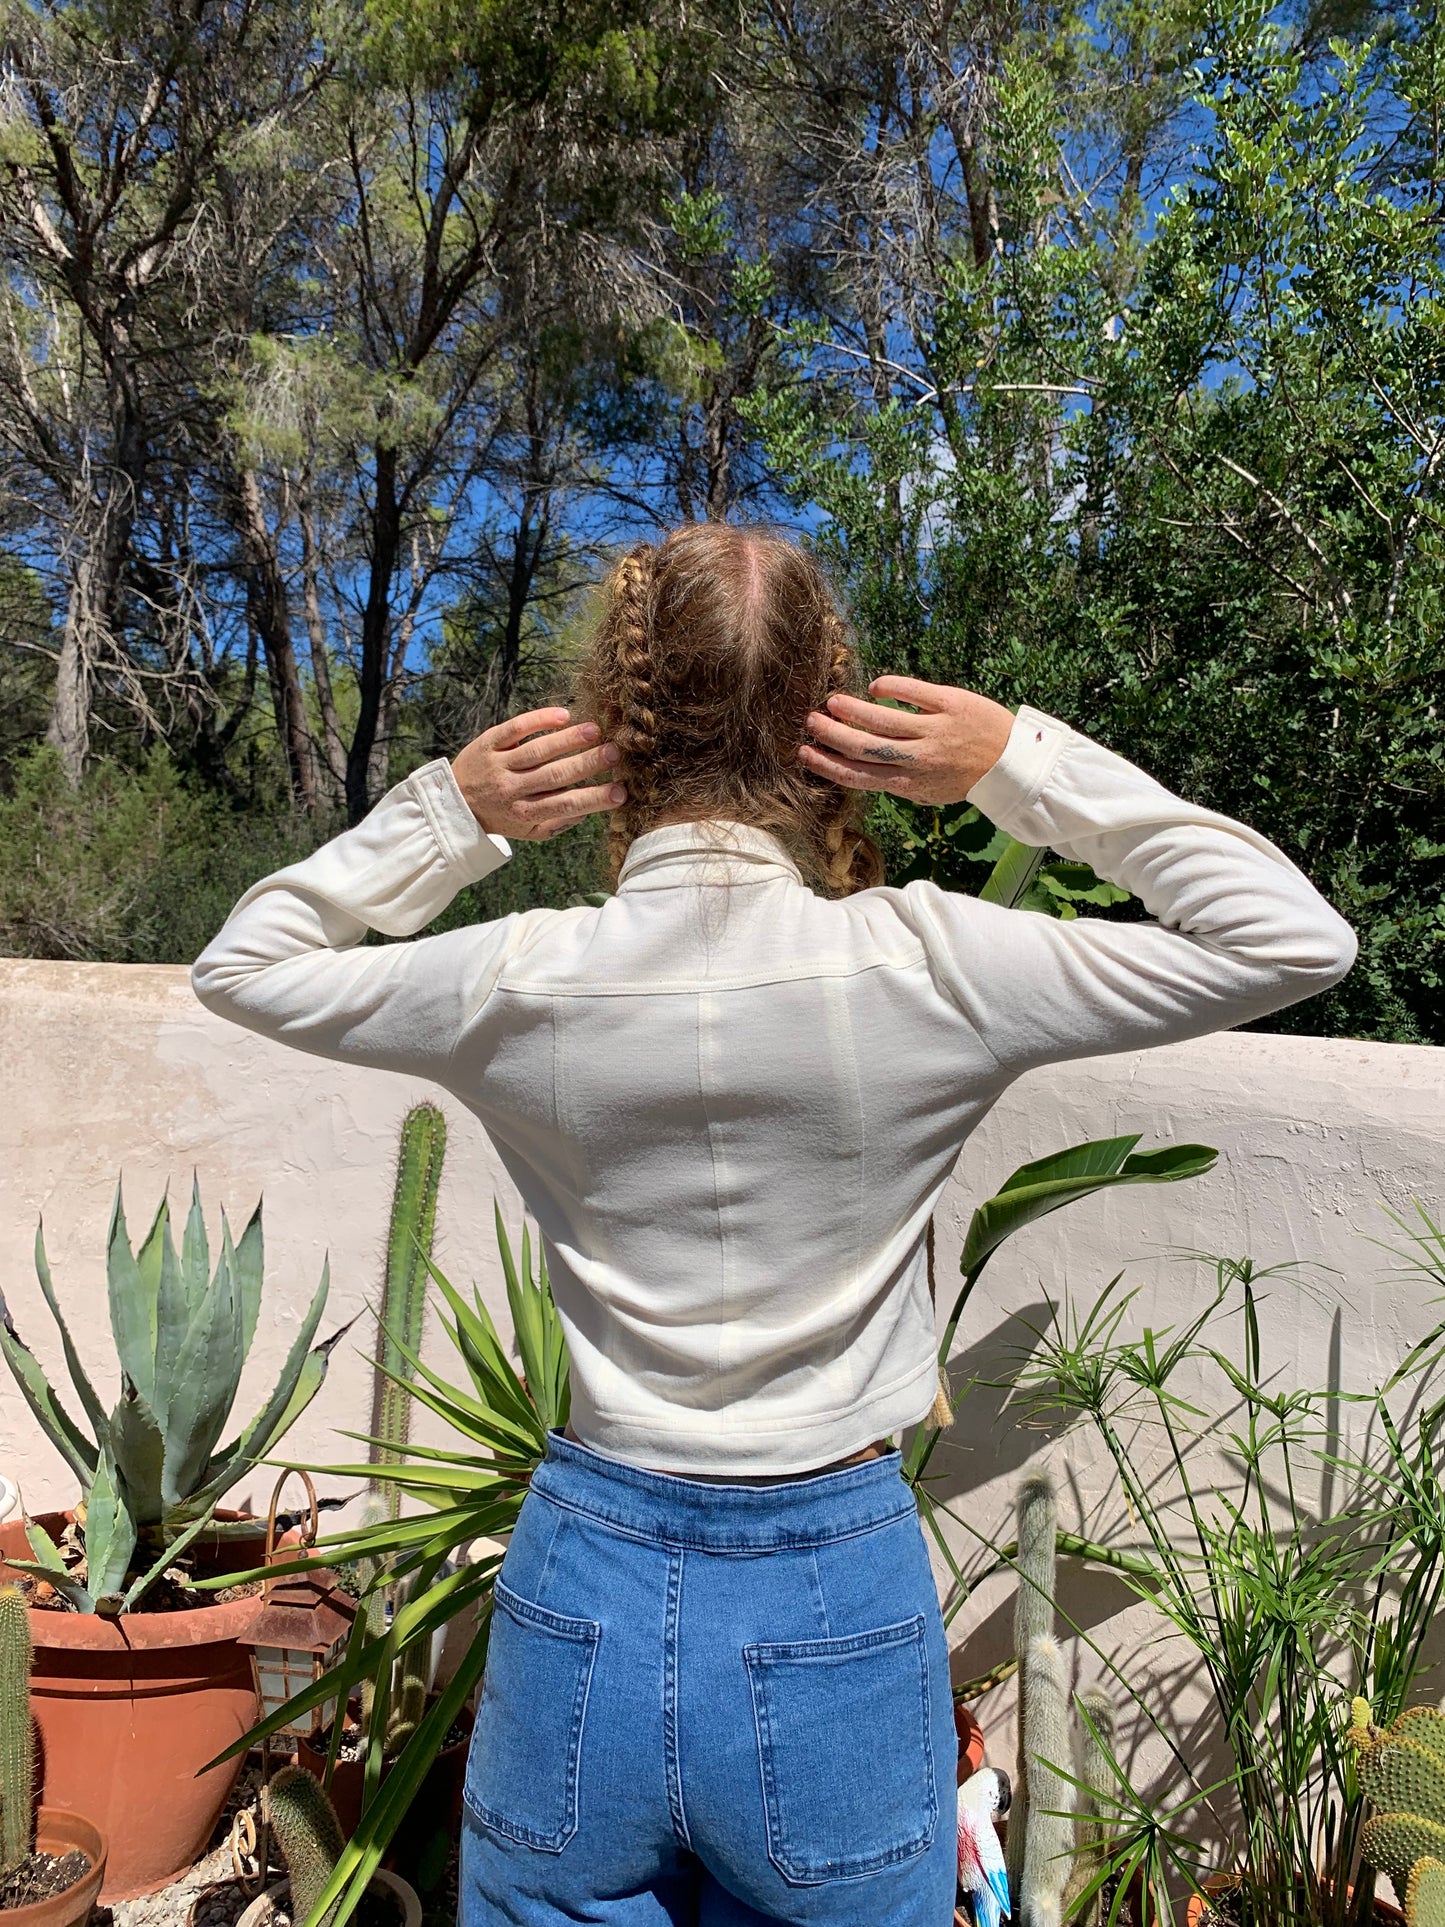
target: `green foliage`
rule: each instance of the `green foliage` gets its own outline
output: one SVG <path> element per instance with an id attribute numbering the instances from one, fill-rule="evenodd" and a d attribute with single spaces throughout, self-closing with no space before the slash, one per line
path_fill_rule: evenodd
<path id="1" fill-rule="evenodd" d="M 412 1108 L 403 1120 L 386 1249 L 386 1268 L 378 1320 L 377 1380 L 372 1425 L 375 1440 L 372 1456 L 377 1465 L 400 1462 L 408 1440 L 412 1403 L 408 1394 L 412 1370 L 407 1359 L 421 1352 L 427 1281 L 446 1138 L 445 1116 L 435 1104 L 423 1103 Z M 395 1487 L 384 1480 L 373 1479 L 373 1489 L 379 1491 L 390 1516 L 396 1517 L 401 1499 Z"/>
<path id="2" fill-rule="evenodd" d="M 80 1611 L 116 1614 L 136 1608 L 151 1585 L 212 1525 L 215 1508 L 228 1490 L 270 1454 L 321 1387 L 335 1338 L 312 1345 L 329 1289 L 329 1269 L 324 1270 L 271 1394 L 229 1443 L 221 1443 L 256 1329 L 264 1276 L 260 1205 L 235 1244 L 223 1213 L 221 1250 L 213 1275 L 198 1185 L 194 1189 L 179 1256 L 172 1236 L 168 1200 L 163 1199 L 140 1247 L 133 1251 L 118 1187 L 106 1246 L 110 1321 L 121 1377 L 120 1396 L 109 1414 L 90 1381 L 59 1309 L 39 1227 L 34 1261 L 43 1296 L 55 1320 L 83 1423 L 63 1407 L 0 1297 L 0 1350 L 40 1427 L 74 1472 L 85 1496 L 83 1578 L 39 1525 L 26 1527 L 35 1562 L 13 1562 L 48 1578 Z"/>
<path id="3" fill-rule="evenodd" d="M 327 1793 L 308 1771 L 292 1764 L 277 1771 L 265 1790 L 266 1815 L 283 1857 L 290 1882 L 293 1922 L 329 1923 L 335 1918 L 335 1908 L 318 1913 L 318 1903 L 345 1848 L 345 1836 Z"/>
<path id="4" fill-rule="evenodd" d="M 33 1785 L 35 1758 L 29 1684 L 32 1650 L 28 1605 L 18 1585 L 0 1586 L 0 1875 L 9 1873 L 24 1861 L 32 1849 L 34 1817 Z"/>
<path id="5" fill-rule="evenodd" d="M 887 858 L 890 883 L 901 886 L 915 880 L 928 880 L 946 888 L 975 892 L 984 900 L 1067 919 L 1076 916 L 1079 903 L 1106 908 L 1130 901 L 1128 892 L 1096 876 L 1088 865 L 1049 858 L 1047 851 L 1029 848 L 993 826 L 976 807 L 968 806 L 953 812 L 931 806 L 913 805 L 882 794 L 873 799 L 872 824 Z M 981 880 L 975 865 L 992 866 Z"/>

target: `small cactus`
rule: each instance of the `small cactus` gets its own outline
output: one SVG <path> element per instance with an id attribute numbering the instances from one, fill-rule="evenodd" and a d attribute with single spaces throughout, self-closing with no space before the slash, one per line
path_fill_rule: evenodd
<path id="1" fill-rule="evenodd" d="M 1389 1729 L 1379 1729 L 1370 1722 L 1368 1704 L 1355 1701 L 1348 1738 L 1355 1747 L 1360 1785 L 1376 1811 L 1361 1831 L 1361 1850 L 1369 1863 L 1389 1874 L 1401 1902 L 1407 1906 L 1417 1863 L 1445 1862 L 1445 1715 L 1429 1707 L 1406 1710 Z M 1422 1878 L 1422 1909 L 1434 1905 L 1445 1891 L 1430 1878 Z"/>
<path id="2" fill-rule="evenodd" d="M 1028 1723 L 1028 1659 L 1035 1640 L 1053 1635 L 1057 1508 L 1053 1480 L 1046 1470 L 1038 1470 L 1022 1480 L 1017 1497 L 1017 1555 L 1018 1585 L 1015 1604 L 1014 1649 L 1019 1661 L 1020 1679 L 1017 1758 L 1006 1843 L 1006 1865 L 1010 1892 L 1021 1906 L 1031 1807 L 1031 1756 L 1040 1753 L 1061 1764 L 1067 1752 L 1049 1753 L 1037 1743 Z"/>
<path id="3" fill-rule="evenodd" d="M 281 1768 L 266 1788 L 266 1814 L 286 1865 L 291 1889 L 291 1911 L 294 1927 L 304 1927 L 314 1911 L 345 1847 L 345 1837 L 329 1798 L 317 1779 L 297 1765 Z M 322 1918 L 317 1927 L 328 1927 L 337 1912 L 334 1905 Z"/>
<path id="4" fill-rule="evenodd" d="M 19 1586 L 0 1586 L 0 1874 L 8 1874 L 25 1860 L 32 1848 L 33 1817 L 34 1748 L 29 1686 L 32 1650 L 28 1608 Z"/>

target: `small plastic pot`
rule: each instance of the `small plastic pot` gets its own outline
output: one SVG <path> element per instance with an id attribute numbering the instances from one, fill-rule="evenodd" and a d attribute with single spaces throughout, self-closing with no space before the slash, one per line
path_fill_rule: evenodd
<path id="1" fill-rule="evenodd" d="M 60 1808 L 41 1806 L 36 1815 L 36 1848 L 57 1857 L 77 1850 L 86 1855 L 90 1863 L 86 1872 L 65 1891 L 32 1904 L 0 1911 L 0 1921 L 7 1927 L 80 1927 L 89 1917 L 100 1890 L 106 1869 L 107 1843 L 99 1829 L 81 1815 Z"/>

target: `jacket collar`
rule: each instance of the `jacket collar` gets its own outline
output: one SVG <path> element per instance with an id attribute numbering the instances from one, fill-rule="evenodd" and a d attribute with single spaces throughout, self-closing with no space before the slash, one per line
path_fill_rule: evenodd
<path id="1" fill-rule="evenodd" d="M 801 872 L 778 839 L 759 829 L 730 821 L 708 820 L 667 826 L 639 836 L 630 847 L 619 877 L 618 893 L 685 886 L 753 884 L 787 879 L 801 884 Z"/>

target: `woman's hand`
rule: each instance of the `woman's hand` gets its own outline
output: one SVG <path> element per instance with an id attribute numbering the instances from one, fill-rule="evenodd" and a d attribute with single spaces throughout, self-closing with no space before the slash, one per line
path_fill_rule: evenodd
<path id="1" fill-rule="evenodd" d="M 460 752 L 451 766 L 464 798 L 484 830 L 516 840 L 546 840 L 590 814 L 617 809 L 626 799 L 626 789 L 618 783 L 587 783 L 615 766 L 621 755 L 615 745 L 601 743 L 599 727 L 589 722 L 569 727 L 570 713 L 564 708 L 547 708 L 515 716 L 485 731 Z"/>
<path id="2" fill-rule="evenodd" d="M 806 767 L 848 788 L 886 791 L 915 802 L 946 805 L 962 801 L 1001 756 L 1015 719 L 1011 710 L 973 692 L 889 674 L 870 682 L 870 696 L 912 705 L 904 711 L 839 693 L 828 698 L 825 712 L 813 711 L 807 719 L 807 731 L 817 741 L 803 744 L 798 753 Z"/>

